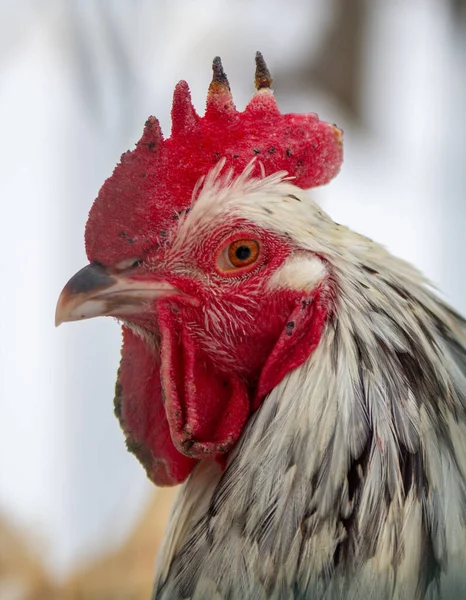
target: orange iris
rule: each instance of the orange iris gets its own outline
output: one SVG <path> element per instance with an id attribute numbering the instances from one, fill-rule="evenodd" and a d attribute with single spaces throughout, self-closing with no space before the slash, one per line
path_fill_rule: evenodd
<path id="1" fill-rule="evenodd" d="M 260 248 L 259 244 L 256 240 L 246 239 L 240 239 L 231 243 L 228 248 L 228 257 L 229 261 L 233 267 L 239 268 L 248 266 L 254 263 L 258 259 Z"/>

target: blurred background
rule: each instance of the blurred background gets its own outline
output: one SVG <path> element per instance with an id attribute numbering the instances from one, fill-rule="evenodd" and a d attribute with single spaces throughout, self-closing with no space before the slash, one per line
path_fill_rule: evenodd
<path id="1" fill-rule="evenodd" d="M 87 263 L 82 239 L 89 206 L 124 150 L 134 147 L 148 114 L 156 115 L 169 136 L 171 94 L 178 79 L 189 81 L 195 106 L 202 115 L 214 55 L 221 55 L 238 108 L 242 110 L 253 92 L 254 52 L 261 49 L 274 76 L 276 96 L 282 112 L 313 112 L 345 129 L 345 162 L 339 177 L 327 187 L 313 192 L 333 218 L 381 242 L 422 269 L 454 307 L 466 314 L 465 239 L 466 211 L 466 6 L 459 0 L 35 0 L 1 0 L 0 7 L 0 193 L 1 236 L 0 351 L 0 598 L 7 600 L 148 598 L 153 562 L 173 493 L 154 490 L 135 458 L 127 453 L 111 404 L 120 348 L 120 328 L 111 318 L 70 324 L 54 330 L 55 300 L 68 278 Z"/>

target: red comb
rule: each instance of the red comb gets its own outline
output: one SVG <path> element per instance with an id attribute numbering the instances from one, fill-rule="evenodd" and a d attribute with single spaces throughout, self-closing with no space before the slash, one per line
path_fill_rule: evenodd
<path id="1" fill-rule="evenodd" d="M 293 183 L 304 189 L 328 183 L 338 172 L 342 161 L 342 132 L 336 126 L 320 121 L 316 115 L 280 114 L 271 89 L 272 78 L 260 52 L 256 56 L 255 86 L 257 90 L 243 113 L 236 110 L 220 58 L 213 60 L 213 78 L 208 91 L 206 111 L 204 117 L 199 117 L 192 104 L 188 84 L 182 80 L 175 87 L 172 110 L 172 132 L 168 139 L 164 141 L 157 118 L 148 117 L 142 137 L 133 151 L 124 153 L 113 174 L 104 184 L 91 210 L 86 230 L 86 246 L 89 259 L 106 264 L 132 256 L 142 256 L 147 248 L 159 242 L 162 232 L 168 228 L 176 214 L 190 205 L 193 188 L 200 177 L 206 174 L 222 157 L 226 157 L 226 165 L 239 175 L 254 157 L 262 162 L 267 175 L 284 170 L 294 177 Z"/>

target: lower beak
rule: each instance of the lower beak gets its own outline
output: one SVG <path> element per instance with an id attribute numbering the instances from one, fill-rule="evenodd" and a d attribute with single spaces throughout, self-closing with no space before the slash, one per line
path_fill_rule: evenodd
<path id="1" fill-rule="evenodd" d="M 146 306 L 162 296 L 179 293 L 178 289 L 163 281 L 149 281 L 133 279 L 123 273 L 110 273 L 108 269 L 96 263 L 91 263 L 76 273 L 68 282 L 63 289 L 57 303 L 55 319 L 55 325 L 59 326 L 62 322 L 76 321 L 101 316 L 111 316 L 122 317 L 130 315 L 141 314 Z"/>

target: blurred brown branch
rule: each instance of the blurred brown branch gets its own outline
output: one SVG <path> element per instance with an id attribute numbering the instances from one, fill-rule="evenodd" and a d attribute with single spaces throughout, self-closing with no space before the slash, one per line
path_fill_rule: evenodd
<path id="1" fill-rule="evenodd" d="M 4 520 L 0 520 L 0 598 L 7 600 L 12 597 L 16 600 L 146 600 L 150 597 L 153 580 L 155 557 L 162 538 L 176 491 L 176 489 L 164 489 L 157 492 L 139 521 L 127 539 L 119 548 L 96 560 L 85 564 L 75 572 L 61 585 L 50 579 L 31 546 L 34 545 Z"/>
<path id="2" fill-rule="evenodd" d="M 155 556 L 162 539 L 173 500 L 177 489 L 160 489 L 155 496 L 125 543 L 119 548 L 91 564 L 86 565 L 70 577 L 63 589 L 62 600 L 146 600 L 150 598 L 154 575 Z"/>
<path id="3" fill-rule="evenodd" d="M 35 552 L 30 541 L 4 518 L 0 518 L 0 597 L 6 600 L 10 598 L 25 600 L 58 600 L 55 587 L 43 568 L 37 552 Z"/>

